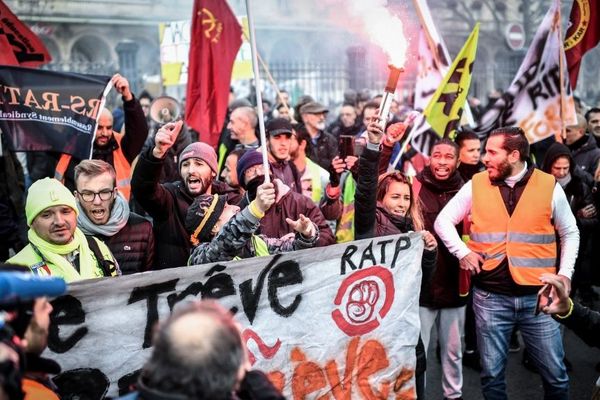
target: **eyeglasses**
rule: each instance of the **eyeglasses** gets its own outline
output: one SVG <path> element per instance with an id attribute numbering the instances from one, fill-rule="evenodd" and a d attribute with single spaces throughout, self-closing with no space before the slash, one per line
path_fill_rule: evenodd
<path id="1" fill-rule="evenodd" d="M 93 202 L 97 194 L 98 197 L 99 195 L 100 200 L 105 201 L 111 199 L 113 195 L 114 191 L 114 189 L 104 189 L 98 192 L 93 192 L 89 191 L 77 192 L 82 199 L 86 202 Z"/>

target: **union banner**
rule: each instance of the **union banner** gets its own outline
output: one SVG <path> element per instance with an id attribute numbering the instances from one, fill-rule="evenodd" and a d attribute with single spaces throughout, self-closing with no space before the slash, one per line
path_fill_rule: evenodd
<path id="1" fill-rule="evenodd" d="M 290 399 L 319 398 L 333 393 L 333 398 L 416 399 L 414 382 L 415 350 L 420 330 L 418 308 L 423 240 L 419 232 L 351 242 L 327 247 L 231 262 L 200 265 L 69 284 L 69 294 L 53 300 L 54 314 L 46 356 L 59 362 L 63 371 L 54 381 L 68 386 L 74 396 L 97 399 L 122 393 L 134 382 L 151 350 L 153 329 L 156 323 L 168 316 L 177 304 L 192 299 L 214 298 L 233 312 L 240 323 L 252 366 L 265 372 L 276 386 Z"/>
<path id="2" fill-rule="evenodd" d="M 0 66 L 0 127 L 9 139 L 12 150 L 19 151 L 50 151 L 69 154 L 80 159 L 90 158 L 99 110 L 102 106 L 106 95 L 111 88 L 110 77 L 57 72 L 18 67 Z"/>

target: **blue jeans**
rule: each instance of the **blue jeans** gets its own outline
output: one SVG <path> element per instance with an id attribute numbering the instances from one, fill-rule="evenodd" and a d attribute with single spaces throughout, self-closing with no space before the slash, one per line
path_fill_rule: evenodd
<path id="1" fill-rule="evenodd" d="M 544 393 L 544 399 L 568 399 L 568 377 L 564 363 L 564 351 L 558 323 L 546 314 L 533 315 L 537 300 L 536 295 L 531 295 L 516 297 L 497 294 L 474 288 L 473 293 L 473 308 L 476 320 L 478 347 L 480 352 L 482 369 L 481 378 L 482 392 L 486 400 L 507 399 L 506 391 L 505 370 L 510 336 L 515 326 L 519 328 L 528 352 L 539 371 L 543 381 Z"/>

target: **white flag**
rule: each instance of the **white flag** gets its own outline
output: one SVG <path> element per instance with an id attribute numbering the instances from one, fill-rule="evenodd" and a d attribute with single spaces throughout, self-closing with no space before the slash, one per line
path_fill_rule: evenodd
<path id="1" fill-rule="evenodd" d="M 555 0 L 540 26 L 516 75 L 509 87 L 491 109 L 483 115 L 480 126 L 475 130 L 483 136 L 487 136 L 494 128 L 509 126 L 520 126 L 526 134 L 531 144 L 561 133 L 561 119 L 566 126 L 576 124 L 576 119 L 573 99 L 570 86 L 562 38 L 560 36 L 560 24 L 559 1 Z M 564 97 L 561 105 L 560 72 L 562 63 L 563 70 L 563 89 Z"/>
<path id="2" fill-rule="evenodd" d="M 451 61 L 446 45 L 436 28 L 428 6 L 426 0 L 412 0 L 420 20 L 421 26 L 419 36 L 418 68 L 416 81 L 414 106 L 415 110 L 422 112 L 427 106 L 449 69 Z M 429 154 L 432 144 L 440 138 L 431 128 L 421 113 L 415 120 L 413 127 L 411 146 L 421 153 Z M 469 107 L 465 103 L 462 122 L 474 126 L 473 118 Z"/>

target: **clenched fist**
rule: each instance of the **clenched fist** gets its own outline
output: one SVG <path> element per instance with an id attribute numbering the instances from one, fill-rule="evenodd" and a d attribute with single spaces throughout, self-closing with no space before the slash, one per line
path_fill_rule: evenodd
<path id="1" fill-rule="evenodd" d="M 133 99 L 133 95 L 130 89 L 128 80 L 124 77 L 117 73 L 111 78 L 111 82 L 114 86 L 117 91 L 122 95 L 125 101 L 129 101 Z"/>

